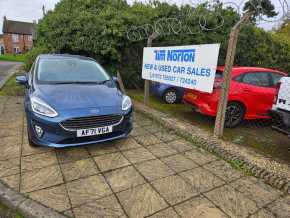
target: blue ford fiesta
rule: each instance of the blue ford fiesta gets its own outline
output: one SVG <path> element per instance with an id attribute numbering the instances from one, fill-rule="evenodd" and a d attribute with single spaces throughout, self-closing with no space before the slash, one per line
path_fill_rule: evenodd
<path id="1" fill-rule="evenodd" d="M 29 143 L 33 146 L 66 147 L 84 145 L 107 141 L 126 137 L 132 129 L 132 103 L 130 98 L 121 92 L 115 79 L 110 77 L 100 65 L 93 59 L 80 56 L 66 55 L 39 55 L 28 74 L 16 78 L 17 83 L 25 85 L 26 89 L 25 98 L 25 108 Z"/>

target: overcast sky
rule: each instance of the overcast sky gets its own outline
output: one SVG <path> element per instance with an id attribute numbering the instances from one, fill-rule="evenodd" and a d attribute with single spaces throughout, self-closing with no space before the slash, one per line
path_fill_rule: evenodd
<path id="1" fill-rule="evenodd" d="M 15 20 L 30 22 L 38 19 L 42 17 L 42 6 L 45 5 L 46 10 L 53 9 L 55 4 L 61 0 L 0 0 L 0 33 L 2 33 L 2 29 L 3 17 L 5 14 L 8 19 Z M 197 4 L 205 0 L 162 0 L 171 3 L 175 3 L 179 4 L 186 3 Z M 280 2 L 284 2 L 288 3 L 288 5 L 290 10 L 290 0 L 272 0 L 276 7 L 276 9 L 281 15 L 283 10 Z M 270 29 L 274 26 L 277 26 L 278 22 L 269 22 L 261 21 L 261 26 L 266 29 Z M 233 2 L 237 4 L 240 4 L 246 0 L 221 0 L 224 2 Z M 130 3 L 135 0 L 126 0 Z M 287 8 L 286 4 L 284 3 L 284 8 Z M 137 0 L 140 1 L 147 1 L 145 0 Z"/>

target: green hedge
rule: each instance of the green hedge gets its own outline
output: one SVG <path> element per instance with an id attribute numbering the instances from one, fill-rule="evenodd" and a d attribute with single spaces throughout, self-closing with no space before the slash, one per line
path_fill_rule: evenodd
<path id="1" fill-rule="evenodd" d="M 35 58 L 39 53 L 67 53 L 84 55 L 92 57 L 98 61 L 112 74 L 119 70 L 127 87 L 132 88 L 141 87 L 143 84 L 141 77 L 142 55 L 144 46 L 146 46 L 146 40 L 134 42 L 127 39 L 127 31 L 134 26 L 138 26 L 148 24 L 153 24 L 162 18 L 178 18 L 182 24 L 182 26 L 179 34 L 163 35 L 154 41 L 154 46 L 173 45 L 199 44 L 208 43 L 221 43 L 221 47 L 219 59 L 219 65 L 224 64 L 230 30 L 239 19 L 239 15 L 231 8 L 223 8 L 221 4 L 217 4 L 210 10 L 204 5 L 193 8 L 188 5 L 180 7 L 154 1 L 150 4 L 135 3 L 129 6 L 125 0 L 63 0 L 57 4 L 54 10 L 49 12 L 40 22 L 38 26 L 38 40 L 33 50 L 28 54 L 26 64 L 28 69 Z M 239 39 L 235 64 L 238 65 L 271 67 L 290 72 L 290 45 L 281 39 L 268 32 L 258 28 L 253 25 L 248 25 L 242 32 Z M 221 15 L 223 18 L 224 22 L 221 28 L 210 31 L 201 30 L 197 14 L 205 16 L 207 28 L 213 28 L 221 23 Z M 190 31 L 195 34 L 189 34 Z"/>

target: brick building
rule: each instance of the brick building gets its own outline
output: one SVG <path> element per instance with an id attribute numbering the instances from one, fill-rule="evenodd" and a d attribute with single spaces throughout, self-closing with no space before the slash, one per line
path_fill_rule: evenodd
<path id="1" fill-rule="evenodd" d="M 33 36 L 32 38 L 34 24 L 32 23 L 18 21 L 8 20 L 4 15 L 3 26 L 3 37 L 5 54 L 17 54 L 24 53 L 31 49 L 33 44 Z"/>

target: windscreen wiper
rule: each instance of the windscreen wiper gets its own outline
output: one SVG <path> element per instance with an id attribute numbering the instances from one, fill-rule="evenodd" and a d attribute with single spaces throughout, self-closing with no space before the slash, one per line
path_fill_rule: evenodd
<path id="1" fill-rule="evenodd" d="M 84 82 L 78 81 L 71 81 L 67 82 L 57 82 L 52 84 L 99 84 L 99 82 L 85 81 Z"/>
<path id="2" fill-rule="evenodd" d="M 100 84 L 106 84 L 104 83 L 108 82 L 112 80 L 105 80 L 97 83 Z"/>

